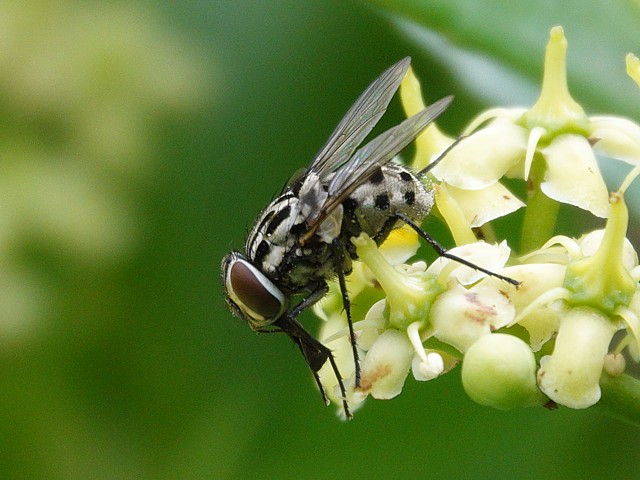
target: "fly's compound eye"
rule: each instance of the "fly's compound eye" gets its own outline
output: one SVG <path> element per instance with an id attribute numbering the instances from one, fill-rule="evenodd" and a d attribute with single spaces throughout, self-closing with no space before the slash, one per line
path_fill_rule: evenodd
<path id="1" fill-rule="evenodd" d="M 227 298 L 232 307 L 241 318 L 245 319 L 254 330 L 270 325 L 285 311 L 287 303 L 285 296 L 266 276 L 239 253 L 234 252 L 227 255 L 222 262 L 223 284 Z"/>

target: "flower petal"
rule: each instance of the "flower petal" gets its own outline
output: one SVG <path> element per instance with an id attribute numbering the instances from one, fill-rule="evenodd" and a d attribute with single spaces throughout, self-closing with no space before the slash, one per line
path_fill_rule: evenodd
<path id="1" fill-rule="evenodd" d="M 473 243 L 477 241 L 476 236 L 469 224 L 465 214 L 460 205 L 451 194 L 450 190 L 457 187 L 448 186 L 444 182 L 435 186 L 435 201 L 438 207 L 438 210 L 450 231 L 456 245 L 461 245 Z"/>
<path id="2" fill-rule="evenodd" d="M 536 150 L 540 139 L 546 132 L 545 128 L 538 126 L 536 126 L 531 129 L 528 139 L 527 150 L 525 157 L 523 178 L 526 180 L 529 178 L 531 167 Z"/>
<path id="3" fill-rule="evenodd" d="M 507 294 L 514 306 L 518 315 L 525 314 L 521 319 L 515 319 L 519 324 L 526 328 L 529 334 L 531 347 L 534 352 L 539 351 L 542 346 L 557 333 L 561 314 L 546 302 L 541 303 L 538 307 L 526 312 L 525 309 L 544 294 L 562 286 L 566 269 L 564 265 L 550 263 L 546 264 L 525 264 L 503 268 L 501 273 L 522 282 L 518 288 L 493 277 L 487 277 L 479 285 L 492 286 Z"/>
<path id="4" fill-rule="evenodd" d="M 515 309 L 509 300 L 498 289 L 482 286 L 476 286 L 469 289 L 459 286 L 455 287 L 440 295 L 433 304 L 431 311 L 431 323 L 434 330 L 434 336 L 440 340 L 455 347 L 459 351 L 464 352 L 479 338 L 490 333 L 494 330 L 509 324 L 515 318 Z"/>
<path id="5" fill-rule="evenodd" d="M 608 191 L 599 169 L 593 152 L 587 139 L 579 135 L 567 134 L 558 137 L 542 152 L 547 162 L 547 169 L 541 189 L 547 196 L 560 202 L 570 204 L 589 211 L 600 218 L 607 218 L 609 209 Z"/>
<path id="6" fill-rule="evenodd" d="M 400 227 L 391 231 L 391 232 L 379 249 L 384 258 L 392 265 L 398 265 L 405 262 L 410 258 L 415 255 L 420 246 L 419 237 L 415 230 L 407 225 Z"/>
<path id="7" fill-rule="evenodd" d="M 465 190 L 452 186 L 448 186 L 447 191 L 455 200 L 462 211 L 469 226 L 472 227 L 479 227 L 488 222 L 496 218 L 507 215 L 526 205 L 516 197 L 505 187 L 499 183 L 495 183 L 485 188 L 477 190 Z"/>
<path id="8" fill-rule="evenodd" d="M 582 307 L 570 308 L 562 319 L 552 356 L 541 357 L 541 367 L 538 372 L 538 382 L 541 390 L 550 398 L 558 403 L 574 409 L 588 408 L 599 401 L 601 394 L 599 380 L 602 373 L 605 356 L 608 352 L 609 345 L 616 330 L 615 325 L 607 318 L 594 309 Z"/>
<path id="9" fill-rule="evenodd" d="M 628 333 L 632 335 L 633 340 L 633 348 L 629 349 L 635 361 L 640 361 L 640 292 L 636 292 L 632 299 L 631 304 L 627 307 L 620 307 L 616 313 L 622 318 L 625 323 Z"/>
<path id="10" fill-rule="evenodd" d="M 395 329 L 389 329 L 380 335 L 362 361 L 361 382 L 358 391 L 364 393 L 369 393 L 373 397 L 379 399 L 390 399 L 400 394 L 412 362 L 414 350 L 411 343 L 405 334 Z"/>
<path id="11" fill-rule="evenodd" d="M 504 174 L 508 170 L 522 159 L 526 150 L 527 142 L 527 131 L 521 127 L 502 119 L 497 119 L 488 126 L 463 139 L 460 143 L 449 152 L 446 156 L 432 171 L 435 177 L 459 188 L 475 190 L 484 188 L 497 182 Z"/>
<path id="12" fill-rule="evenodd" d="M 479 241 L 474 243 L 460 246 L 449 250 L 450 254 L 460 257 L 486 269 L 498 273 L 504 266 L 509 258 L 511 251 L 505 240 L 497 245 L 489 244 L 483 241 Z M 427 270 L 427 273 L 438 275 L 446 273 L 451 269 L 455 269 L 450 275 L 460 283 L 464 285 L 468 285 L 474 283 L 487 275 L 476 270 L 444 257 L 440 257 L 433 262 Z"/>
<path id="13" fill-rule="evenodd" d="M 386 299 L 382 299 L 373 304 L 366 314 L 364 321 L 354 323 L 354 328 L 357 333 L 357 343 L 358 347 L 366 351 L 370 349 L 377 339 L 379 335 L 384 329 L 386 325 L 386 319 L 384 313 L 387 307 Z"/>
<path id="14" fill-rule="evenodd" d="M 333 354 L 339 370 L 344 379 L 344 383 L 347 390 L 347 400 L 350 406 L 352 412 L 358 408 L 366 397 L 354 391 L 353 386 L 355 382 L 355 369 L 352 350 L 345 321 L 340 314 L 334 314 L 327 321 L 322 323 L 318 338 L 330 349 Z M 327 396 L 334 404 L 339 406 L 339 412 L 342 412 L 342 399 L 338 381 L 330 363 L 327 360 L 318 373 L 319 377 L 324 388 Z"/>
<path id="15" fill-rule="evenodd" d="M 632 53 L 628 53 L 625 58 L 627 73 L 633 81 L 640 86 L 640 59 Z"/>
<path id="16" fill-rule="evenodd" d="M 442 133 L 438 128 L 435 123 L 431 123 L 415 140 L 416 153 L 411 166 L 417 171 L 421 170 L 431 163 L 437 156 L 438 153 L 443 151 L 450 146 L 453 140 Z M 410 117 L 420 112 L 426 108 L 422 96 L 420 83 L 415 76 L 410 66 L 400 86 L 400 96 L 402 104 L 407 116 Z"/>
<path id="17" fill-rule="evenodd" d="M 475 130 L 480 128 L 484 124 L 496 119 L 502 119 L 511 123 L 516 123 L 528 109 L 522 108 L 505 108 L 499 107 L 486 110 L 476 116 L 463 131 L 463 135 L 471 135 Z"/>
<path id="18" fill-rule="evenodd" d="M 606 156 L 618 159 L 630 164 L 635 165 L 640 164 L 640 126 L 627 118 L 615 117 L 596 116 L 590 118 L 592 131 L 589 137 L 596 142 L 593 148 L 596 152 Z"/>
<path id="19" fill-rule="evenodd" d="M 604 228 L 590 232 L 579 240 L 579 244 L 584 257 L 589 257 L 593 256 L 601 245 L 605 232 Z M 623 240 L 623 248 L 621 257 L 622 263 L 625 269 L 631 271 L 634 267 L 638 265 L 638 256 L 631 242 L 625 237 Z"/>

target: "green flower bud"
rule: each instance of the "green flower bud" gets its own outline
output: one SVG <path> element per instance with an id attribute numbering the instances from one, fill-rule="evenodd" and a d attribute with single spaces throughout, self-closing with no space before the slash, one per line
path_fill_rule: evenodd
<path id="1" fill-rule="evenodd" d="M 503 410 L 534 405 L 543 403 L 543 398 L 536 385 L 536 364 L 534 356 L 528 345 L 523 341 L 512 335 L 497 333 L 483 336 L 470 347 L 464 357 L 462 368 L 462 383 L 467 394 L 477 403 Z"/>

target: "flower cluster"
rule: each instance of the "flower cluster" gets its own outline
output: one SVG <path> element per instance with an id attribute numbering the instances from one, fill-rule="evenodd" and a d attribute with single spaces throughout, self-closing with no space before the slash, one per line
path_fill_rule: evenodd
<path id="1" fill-rule="evenodd" d="M 462 138 L 430 172 L 438 212 L 449 228 L 457 246 L 449 252 L 483 268 L 519 281 L 519 287 L 442 257 L 429 265 L 421 260 L 407 263 L 419 246 L 417 235 L 408 228 L 397 229 L 381 247 L 365 234 L 353 239 L 360 260 L 346 282 L 354 304 L 354 325 L 362 360 L 360 385 L 355 385 L 353 360 L 339 290 L 332 285 L 330 294 L 313 308 L 324 321 L 319 338 L 333 350 L 347 386 L 349 404 L 355 409 L 369 396 L 386 400 L 399 394 L 410 371 L 417 381 L 434 379 L 462 363 L 462 383 L 469 396 L 478 403 L 502 409 L 534 405 L 562 405 L 576 409 L 590 407 L 601 399 L 601 375 L 621 375 L 625 369 L 623 349 L 633 361 L 640 361 L 640 268 L 636 252 L 626 237 L 629 216 L 623 195 L 640 170 L 640 126 L 628 119 L 588 115 L 571 97 L 567 87 L 565 62 L 567 45 L 562 28 L 554 27 L 546 51 L 543 85 L 538 101 L 529 109 L 491 109 L 478 116 L 465 131 Z M 553 234 L 561 202 L 607 220 L 605 227 L 575 238 Z M 416 140 L 415 169 L 422 169 L 455 141 L 432 125 Z M 519 252 L 505 240 L 497 242 L 489 222 L 524 207 Z M 616 191 L 610 194 L 598 167 L 595 155 L 621 160 L 635 167 Z M 410 70 L 401 87 L 401 97 L 407 116 L 424 108 L 419 83 Z M 328 367 L 319 373 L 333 400 L 341 404 L 336 378 Z M 640 61 L 631 55 L 627 57 L 628 73 L 640 82 Z M 526 198 L 521 200 L 508 189 L 523 179 L 526 183 Z"/>

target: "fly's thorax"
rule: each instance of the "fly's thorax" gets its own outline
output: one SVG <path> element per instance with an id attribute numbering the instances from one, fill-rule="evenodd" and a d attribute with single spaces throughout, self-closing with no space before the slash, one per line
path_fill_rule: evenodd
<path id="1" fill-rule="evenodd" d="M 340 205 L 320 224 L 311 241 L 303 245 L 299 238 L 308 231 L 308 219 L 317 213 L 327 198 L 326 183 L 320 182 L 318 175 L 311 173 L 301 178 L 300 182 L 294 184 L 284 193 L 271 202 L 260 215 L 249 235 L 246 244 L 247 255 L 253 264 L 283 288 L 292 292 L 303 290 L 309 285 L 331 277 L 335 274 L 333 265 L 331 243 L 341 235 L 343 209 Z"/>
<path id="2" fill-rule="evenodd" d="M 417 223 L 421 223 L 433 207 L 434 199 L 434 191 L 428 187 L 407 168 L 398 164 L 391 163 L 382 167 L 370 177 L 368 181 L 358 187 L 343 204 L 345 209 L 345 233 L 350 237 L 355 236 L 361 232 L 366 233 L 380 242 L 384 240 L 389 232 L 382 232 L 388 225 L 389 219 L 395 215 L 401 214 L 409 218 Z M 399 226 L 401 222 L 397 222 L 393 227 Z"/>
<path id="3" fill-rule="evenodd" d="M 273 272 L 281 262 L 284 255 L 294 245 L 295 239 L 291 237 L 290 232 L 299 214 L 299 201 L 291 192 L 287 192 L 274 200 L 265 208 L 256 221 L 247 239 L 246 246 L 247 255 L 253 264 L 268 274 Z"/>

